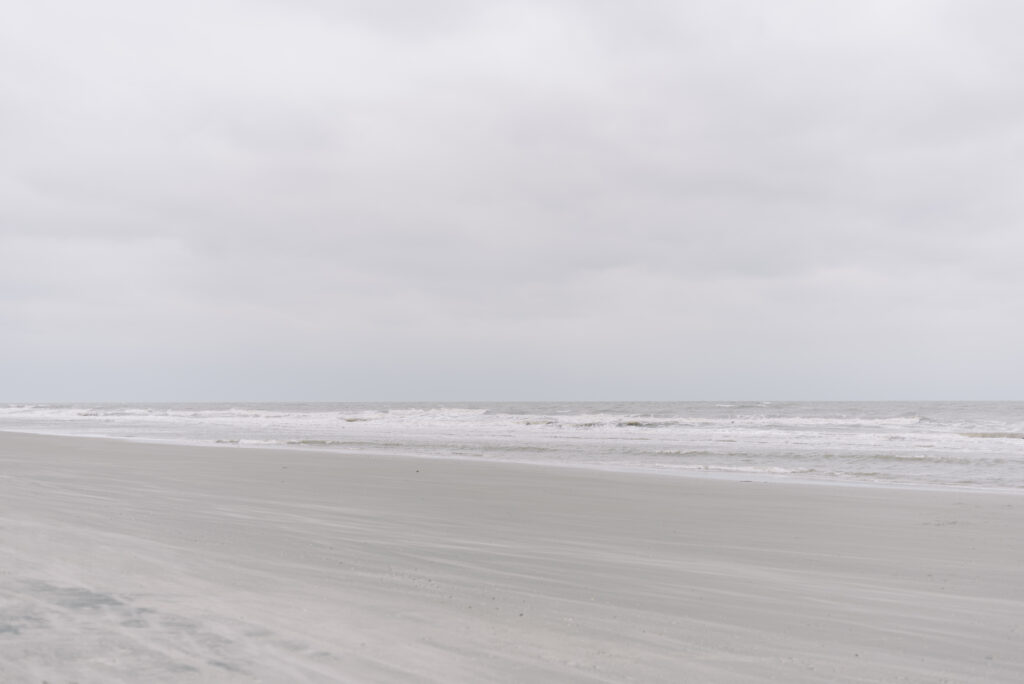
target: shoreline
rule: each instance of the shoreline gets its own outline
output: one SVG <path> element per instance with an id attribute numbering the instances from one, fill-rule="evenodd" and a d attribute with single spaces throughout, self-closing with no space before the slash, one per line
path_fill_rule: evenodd
<path id="1" fill-rule="evenodd" d="M 294 444 L 286 442 L 242 444 L 236 441 L 193 442 L 182 440 L 86 434 L 35 432 L 0 428 L 0 435 L 6 434 L 75 439 L 100 440 L 143 445 L 222 450 L 263 450 L 305 453 L 333 454 L 341 458 L 389 458 L 454 461 L 473 463 L 490 463 L 559 469 L 576 470 L 735 482 L 775 483 L 808 486 L 862 487 L 904 491 L 965 492 L 1016 496 L 1024 496 L 1024 487 L 1005 487 L 951 483 L 926 483 L 902 481 L 887 482 L 806 477 L 801 474 L 777 473 L 758 471 L 735 471 L 693 468 L 608 466 L 596 463 L 582 463 L 516 460 L 499 458 L 478 458 L 444 455 L 424 455 L 381 452 L 371 453 L 300 443 Z"/>
<path id="2" fill-rule="evenodd" d="M 45 681 L 423 681 L 736 682 L 791 681 L 1017 682 L 1024 673 L 1024 504 L 997 492 L 810 486 L 788 482 L 752 482 L 498 462 L 258 448 L 229 449 L 1 432 L 0 442 L 0 679 L 12 683 Z"/>

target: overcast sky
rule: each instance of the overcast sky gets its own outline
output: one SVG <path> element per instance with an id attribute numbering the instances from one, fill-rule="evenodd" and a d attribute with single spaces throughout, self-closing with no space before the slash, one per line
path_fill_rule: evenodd
<path id="1" fill-rule="evenodd" d="M 7 0 L 0 30 L 0 400 L 842 399 L 1024 399 L 1024 6 L 1011 0 L 614 2 L 601 0 L 178 0 Z"/>

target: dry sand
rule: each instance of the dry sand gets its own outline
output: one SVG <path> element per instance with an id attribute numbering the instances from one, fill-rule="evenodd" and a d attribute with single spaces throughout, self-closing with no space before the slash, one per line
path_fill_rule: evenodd
<path id="1" fill-rule="evenodd" d="M 1023 682 L 1024 678 L 1024 496 L 724 481 L 475 462 L 354 456 L 290 451 L 178 447 L 0 433 L 0 682 L 491 682 Z"/>

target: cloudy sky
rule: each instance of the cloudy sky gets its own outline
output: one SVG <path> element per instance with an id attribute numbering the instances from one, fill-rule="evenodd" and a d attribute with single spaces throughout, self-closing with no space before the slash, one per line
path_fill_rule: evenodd
<path id="1" fill-rule="evenodd" d="M 1010 0 L 747 1 L 459 0 L 187 0 L 159 3 L 130 0 L 9 0 L 0 29 L 0 400 L 774 399 L 1024 399 L 1024 8 Z"/>

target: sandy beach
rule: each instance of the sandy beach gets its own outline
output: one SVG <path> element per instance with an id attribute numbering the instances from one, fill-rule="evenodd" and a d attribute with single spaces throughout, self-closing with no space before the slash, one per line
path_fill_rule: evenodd
<path id="1" fill-rule="evenodd" d="M 1024 682 L 1024 499 L 1020 495 L 730 481 L 466 461 L 354 456 L 299 451 L 188 447 L 0 433 L 0 682 L 182 682 Z"/>

